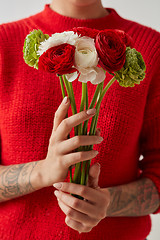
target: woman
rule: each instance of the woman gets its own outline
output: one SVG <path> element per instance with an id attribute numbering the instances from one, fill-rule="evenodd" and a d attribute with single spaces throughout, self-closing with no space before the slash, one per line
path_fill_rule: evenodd
<path id="1" fill-rule="evenodd" d="M 160 203 L 159 199 L 160 187 L 160 132 L 159 128 L 160 118 L 159 112 L 160 98 L 159 64 L 160 56 L 160 37 L 159 33 L 147 27 L 120 17 L 114 9 L 104 8 L 100 0 L 53 0 L 50 5 L 46 5 L 43 11 L 31 17 L 0 26 L 0 103 L 1 155 L 0 178 L 0 239 L 14 239 L 18 240 L 27 239 L 76 239 L 139 240 L 144 240 L 150 232 L 151 224 L 149 214 L 160 212 Z M 132 88 L 121 88 L 116 81 L 110 89 L 103 100 L 99 117 L 99 125 L 102 131 L 103 141 L 98 130 L 96 136 L 86 136 L 67 138 L 68 134 L 74 126 L 94 116 L 95 109 L 79 113 L 64 120 L 70 104 L 67 96 L 60 105 L 61 90 L 56 76 L 31 69 L 24 63 L 22 50 L 26 35 L 34 29 L 40 29 L 49 35 L 71 29 L 77 26 L 82 26 L 99 29 L 114 28 L 123 30 L 133 37 L 136 49 L 141 52 L 147 67 L 146 76 L 141 84 Z M 87 187 L 66 182 L 68 167 L 78 162 L 86 160 L 94 158 Z M 72 151 L 79 146 L 97 143 L 96 149 L 88 152 L 76 153 Z M 79 104 L 79 93 L 81 85 L 78 81 L 73 84 L 77 104 Z M 93 96 L 94 87 L 89 84 L 89 97 Z M 86 201 L 75 198 L 70 193 L 81 195 Z M 142 153 L 144 157 L 140 162 L 139 157 Z M 96 162 L 101 163 L 101 174 L 99 166 Z M 106 81 L 111 78 L 107 75 Z"/>

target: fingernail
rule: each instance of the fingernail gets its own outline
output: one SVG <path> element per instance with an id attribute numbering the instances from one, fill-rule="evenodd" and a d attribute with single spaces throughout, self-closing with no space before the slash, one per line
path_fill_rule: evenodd
<path id="1" fill-rule="evenodd" d="M 96 109 L 94 108 L 93 109 L 89 109 L 85 112 L 89 115 L 94 115 L 96 113 Z"/>
<path id="2" fill-rule="evenodd" d="M 96 151 L 95 151 L 96 155 L 100 152 Z"/>
<path id="3" fill-rule="evenodd" d="M 58 197 L 59 193 L 59 191 L 55 190 L 57 191 L 54 191 L 55 196 Z"/>
<path id="4" fill-rule="evenodd" d="M 62 185 L 61 183 L 57 183 L 53 184 L 54 187 L 58 189 L 59 189 L 63 186 Z"/>
<path id="5" fill-rule="evenodd" d="M 101 168 L 101 165 L 97 162 L 96 164 Z"/>
<path id="6" fill-rule="evenodd" d="M 65 104 L 66 104 L 70 101 L 67 100 L 69 100 L 67 96 L 65 96 L 62 102 Z"/>
<path id="7" fill-rule="evenodd" d="M 101 143 L 103 141 L 103 137 L 99 137 L 97 141 L 97 142 Z"/>

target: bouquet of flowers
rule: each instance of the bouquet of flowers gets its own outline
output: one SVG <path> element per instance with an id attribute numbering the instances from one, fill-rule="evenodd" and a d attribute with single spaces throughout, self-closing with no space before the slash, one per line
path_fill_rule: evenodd
<path id="1" fill-rule="evenodd" d="M 51 36 L 45 34 L 40 30 L 34 30 L 26 37 L 23 50 L 25 62 L 30 66 L 40 70 L 56 74 L 59 78 L 63 97 L 65 97 L 65 87 L 70 100 L 73 115 L 77 113 L 77 110 L 72 83 L 75 80 L 82 82 L 82 96 L 81 100 L 80 111 L 86 110 L 95 107 L 96 109 L 96 114 L 92 119 L 89 131 L 90 136 L 95 134 L 98 118 L 101 102 L 105 94 L 111 85 L 117 80 L 120 86 L 125 87 L 133 87 L 144 79 L 146 67 L 142 56 L 133 46 L 133 41 L 131 37 L 123 31 L 115 29 L 107 29 L 100 31 L 99 30 L 82 27 L 78 27 L 71 30 L 60 33 L 56 33 Z M 70 182 L 86 185 L 88 180 L 88 176 L 91 160 L 75 164 L 74 177 L 72 173 L 73 168 L 70 166 Z M 74 128 L 75 135 L 86 135 L 88 130 L 88 120 Z M 87 83 L 88 81 L 97 86 L 94 94 L 93 99 L 88 99 L 88 94 Z M 94 146 L 83 146 L 75 151 L 86 151 L 91 150 Z M 114 77 L 105 85 L 104 82 L 106 74 L 110 74 Z"/>

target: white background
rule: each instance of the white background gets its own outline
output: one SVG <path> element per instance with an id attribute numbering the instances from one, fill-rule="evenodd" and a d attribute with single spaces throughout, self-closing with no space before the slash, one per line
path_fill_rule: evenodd
<path id="1" fill-rule="evenodd" d="M 149 26 L 158 31 L 160 31 L 160 1 L 158 0 L 106 0 L 102 0 L 105 7 L 111 7 L 116 9 L 119 14 L 123 17 L 143 24 L 144 25 Z M 34 14 L 44 9 L 44 4 L 52 2 L 49 0 L 0 0 L 0 24 L 6 22 L 17 20 Z M 151 233 L 147 240 L 160 240 L 160 214 L 152 216 L 153 225 Z"/>

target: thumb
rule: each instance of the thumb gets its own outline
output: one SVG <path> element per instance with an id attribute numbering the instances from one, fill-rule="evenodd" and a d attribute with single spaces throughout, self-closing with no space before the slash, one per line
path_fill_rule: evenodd
<path id="1" fill-rule="evenodd" d="M 100 164 L 98 163 L 93 164 L 91 167 L 90 166 L 88 181 L 87 186 L 94 188 L 98 188 L 99 187 L 98 184 L 100 172 Z"/>

